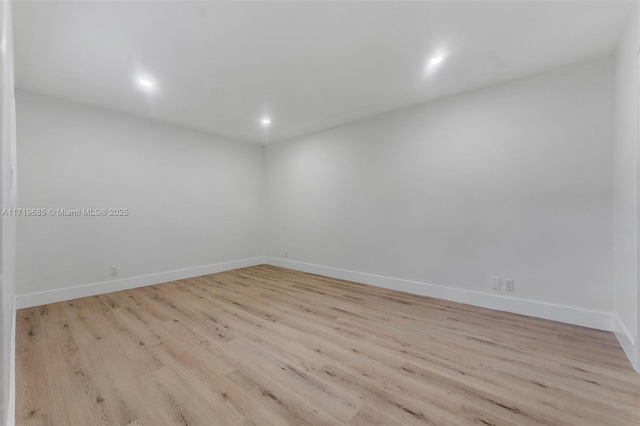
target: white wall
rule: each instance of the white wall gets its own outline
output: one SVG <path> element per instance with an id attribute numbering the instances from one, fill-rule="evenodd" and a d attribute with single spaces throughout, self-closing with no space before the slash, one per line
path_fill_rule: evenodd
<path id="1" fill-rule="evenodd" d="M 613 296 L 611 289 L 611 231 L 613 103 L 613 58 L 607 56 L 533 77 L 372 118 L 324 132 L 267 146 L 268 208 L 267 255 L 272 263 L 370 282 L 478 304 L 607 329 L 612 328 Z M 491 291 L 491 276 L 516 279 L 514 293 Z M 490 293 L 517 298 L 522 301 L 486 297 Z"/>
<path id="2" fill-rule="evenodd" d="M 0 138 L 0 202 L 2 209 L 16 207 L 16 185 L 15 176 L 11 171 L 16 169 L 15 142 L 15 102 L 14 93 L 12 16 L 11 5 L 9 1 L 3 0 L 0 5 Z M 15 218 L 4 216 L 0 219 L 1 250 L 0 265 L 0 329 L 1 333 L 0 346 L 1 351 L 0 360 L 0 424 L 12 424 L 13 412 L 13 361 L 14 357 L 13 330 L 15 325 L 14 290 L 15 222 Z"/>
<path id="3" fill-rule="evenodd" d="M 230 267 L 261 262 L 263 253 L 264 187 L 264 147 L 229 141 L 186 129 L 25 92 L 18 90 L 17 95 L 18 145 L 20 193 L 19 208 L 129 208 L 129 217 L 20 217 L 18 221 L 17 261 L 16 280 L 19 306 L 30 305 L 213 272 Z M 109 268 L 113 265 L 118 267 L 119 275 L 111 278 Z M 88 287 L 63 289 L 83 285 Z"/>
<path id="4" fill-rule="evenodd" d="M 638 208 L 638 173 L 639 169 L 638 158 L 638 119 L 640 112 L 638 105 L 639 90 L 638 85 L 640 74 L 638 53 L 640 49 L 639 13 L 637 4 L 629 19 L 628 24 L 620 40 L 616 54 L 616 61 L 614 169 L 614 196 L 613 211 L 614 215 L 613 242 L 614 261 L 613 270 L 615 298 L 616 333 L 623 347 L 631 359 L 635 360 L 636 369 L 640 368 L 638 361 L 638 284 L 638 221 L 640 212 Z"/>

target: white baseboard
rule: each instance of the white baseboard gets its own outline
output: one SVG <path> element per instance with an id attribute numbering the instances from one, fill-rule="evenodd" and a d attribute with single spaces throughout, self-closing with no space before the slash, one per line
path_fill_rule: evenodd
<path id="1" fill-rule="evenodd" d="M 608 313 L 585 310 L 578 308 L 484 293 L 468 290 L 370 274 L 300 262 L 280 258 L 266 257 L 265 259 L 267 264 L 320 275 L 362 283 L 395 290 L 478 306 L 503 311 L 552 320 L 577 325 L 608 331 L 613 331 L 614 322 L 613 315 Z"/>
<path id="2" fill-rule="evenodd" d="M 636 370 L 636 371 L 640 372 L 640 366 L 634 361 L 635 357 L 636 343 L 635 338 L 629 331 L 624 324 L 616 314 L 614 325 L 614 332 L 620 344 L 631 363 Z"/>
<path id="3" fill-rule="evenodd" d="M 188 278 L 216 273 L 241 268 L 264 264 L 265 260 L 262 256 L 258 257 L 214 264 L 197 267 L 164 272 L 109 281 L 95 283 L 40 292 L 25 294 L 16 296 L 15 301 L 16 309 L 20 309 L 84 297 L 113 292 Z"/>

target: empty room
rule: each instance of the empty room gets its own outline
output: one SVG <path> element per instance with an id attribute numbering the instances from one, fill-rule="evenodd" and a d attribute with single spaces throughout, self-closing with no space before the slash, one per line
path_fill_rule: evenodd
<path id="1" fill-rule="evenodd" d="M 640 5 L 638 1 L 0 1 L 1 106 L 0 189 L 1 426 L 348 425 L 640 426 Z"/>

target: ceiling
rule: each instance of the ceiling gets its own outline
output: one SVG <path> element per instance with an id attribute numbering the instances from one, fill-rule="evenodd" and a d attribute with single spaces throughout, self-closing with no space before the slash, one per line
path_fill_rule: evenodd
<path id="1" fill-rule="evenodd" d="M 156 119 L 242 141 L 268 143 L 322 130 L 364 117 L 517 78 L 612 51 L 627 19 L 632 3 L 611 1 L 461 2 L 301 2 L 108 1 L 14 2 L 16 80 L 19 88 Z M 136 79 L 145 77 L 157 84 L 156 90 L 141 90 Z M 426 66 L 433 55 L 444 55 L 444 62 L 434 66 Z M 271 117 L 272 125 L 265 129 L 259 122 L 265 116 Z"/>

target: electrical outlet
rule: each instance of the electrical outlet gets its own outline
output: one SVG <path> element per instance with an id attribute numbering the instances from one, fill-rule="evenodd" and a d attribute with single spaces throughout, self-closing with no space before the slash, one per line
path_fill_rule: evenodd
<path id="1" fill-rule="evenodd" d="M 284 257 L 287 258 L 288 258 L 288 251 L 285 251 L 284 253 Z"/>
<path id="2" fill-rule="evenodd" d="M 110 269 L 110 276 L 117 276 L 118 274 L 118 267 L 116 266 L 111 266 Z"/>
<path id="3" fill-rule="evenodd" d="M 497 290 L 502 290 L 502 279 L 499 277 L 492 277 L 492 289 Z"/>
<path id="4" fill-rule="evenodd" d="M 514 280 L 512 279 L 506 279 L 505 282 L 505 291 L 514 291 Z"/>

